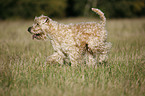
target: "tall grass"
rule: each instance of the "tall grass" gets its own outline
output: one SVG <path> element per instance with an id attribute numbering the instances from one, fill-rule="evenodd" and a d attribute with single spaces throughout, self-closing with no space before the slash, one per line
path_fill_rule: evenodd
<path id="1" fill-rule="evenodd" d="M 84 66 L 73 67 L 67 66 L 57 66 L 59 65 L 50 66 L 45 64 L 46 57 L 53 53 L 53 49 L 50 44 L 49 40 L 45 41 L 32 40 L 31 35 L 27 32 L 27 28 L 32 25 L 33 21 L 22 21 L 24 20 L 16 21 L 0 21 L 0 96 L 10 96 L 8 95 L 15 96 L 144 96 L 145 94 L 145 19 L 143 18 L 141 19 L 128 19 L 112 20 L 108 20 L 107 24 L 108 36 L 108 41 L 113 44 L 109 57 L 107 65 L 97 65 L 97 68 L 95 68 Z M 85 19 L 76 18 L 76 19 L 71 18 L 71 19 L 60 20 L 59 22 L 66 23 L 72 22 L 76 23 Z M 84 21 L 96 21 L 96 19 L 87 19 Z"/>

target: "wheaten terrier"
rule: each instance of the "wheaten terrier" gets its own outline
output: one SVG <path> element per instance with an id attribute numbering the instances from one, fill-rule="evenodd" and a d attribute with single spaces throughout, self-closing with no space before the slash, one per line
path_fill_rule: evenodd
<path id="1" fill-rule="evenodd" d="M 38 39 L 42 39 L 43 40 L 49 38 L 51 42 L 54 49 L 54 53 L 50 56 L 48 57 L 47 62 L 50 64 L 55 63 L 63 64 L 66 62 L 70 62 L 71 64 L 71 66 L 75 66 L 79 64 L 96 65 L 98 60 L 98 62 L 101 62 L 106 61 L 108 57 L 108 53 L 111 47 L 111 43 L 106 42 L 107 38 L 107 32 L 105 28 L 106 23 L 106 19 L 103 12 L 102 12 L 98 9 L 92 8 L 92 11 L 96 12 L 101 17 L 101 21 L 100 23 L 92 22 L 84 22 L 76 24 L 67 24 L 67 25 L 59 23 L 55 21 L 54 21 L 48 17 L 43 15 L 34 19 L 34 23 L 33 26 L 28 28 L 28 30 L 32 35 L 33 33 L 33 40 L 34 38 Z"/>

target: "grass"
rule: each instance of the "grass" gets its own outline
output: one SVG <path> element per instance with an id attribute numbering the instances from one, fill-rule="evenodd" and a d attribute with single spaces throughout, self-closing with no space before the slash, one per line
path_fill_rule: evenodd
<path id="1" fill-rule="evenodd" d="M 95 68 L 84 66 L 73 67 L 67 66 L 59 66 L 57 65 L 53 66 L 45 65 L 45 58 L 53 53 L 53 49 L 49 41 L 44 41 L 32 40 L 31 35 L 27 32 L 27 28 L 32 25 L 32 21 L 26 21 L 22 20 L 16 21 L 0 21 L 0 96 L 145 96 L 145 19 L 144 18 L 140 19 L 131 19 L 109 20 L 107 21 L 108 39 L 113 45 L 111 51 L 109 55 L 109 59 L 107 65 L 99 65 Z M 89 19 L 71 18 L 69 19 L 59 20 L 59 22 L 66 23 L 72 22 L 75 23 L 85 20 L 86 21 L 96 21 L 96 19 Z"/>

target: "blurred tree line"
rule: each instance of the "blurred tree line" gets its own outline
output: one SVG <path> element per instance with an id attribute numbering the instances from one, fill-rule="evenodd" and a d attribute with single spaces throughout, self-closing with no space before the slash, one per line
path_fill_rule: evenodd
<path id="1" fill-rule="evenodd" d="M 50 17 L 63 17 L 82 16 L 90 16 L 90 12 L 92 14 L 94 14 L 91 10 L 92 7 L 101 9 L 105 14 L 108 18 L 117 18 L 132 17 L 136 17 L 145 16 L 145 0 L 0 0 L 0 19 L 15 18 L 24 18 L 26 19 L 35 17 L 33 16 L 38 16 L 42 14 L 46 15 Z"/>

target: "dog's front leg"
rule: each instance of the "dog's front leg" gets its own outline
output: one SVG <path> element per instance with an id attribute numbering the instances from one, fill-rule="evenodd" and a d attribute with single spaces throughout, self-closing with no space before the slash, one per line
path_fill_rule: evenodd
<path id="1" fill-rule="evenodd" d="M 77 66 L 78 64 L 82 64 L 82 57 L 80 52 L 78 48 L 76 47 L 70 47 L 72 48 L 68 51 L 70 52 L 67 52 L 71 63 L 71 66 Z"/>
<path id="2" fill-rule="evenodd" d="M 46 62 L 48 63 L 46 64 L 62 64 L 60 65 L 64 64 L 64 55 L 62 54 L 57 53 L 59 52 L 55 52 L 50 56 L 48 57 Z"/>

